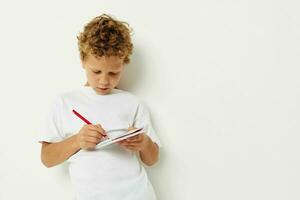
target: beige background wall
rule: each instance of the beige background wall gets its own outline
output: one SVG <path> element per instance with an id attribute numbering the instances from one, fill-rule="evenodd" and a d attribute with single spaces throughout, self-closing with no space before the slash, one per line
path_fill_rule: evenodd
<path id="1" fill-rule="evenodd" d="M 299 55 L 300 51 L 300 25 L 299 2 L 290 0 L 194 1 L 190 0 L 180 1 L 139 1 L 94 0 L 86 1 L 38 1 L 34 0 L 22 1 L 0 1 L 1 104 L 0 157 L 0 200 L 35 199 L 51 200 L 56 199 L 74 199 L 65 165 L 48 169 L 41 165 L 39 158 L 40 146 L 36 140 L 45 115 L 54 97 L 61 92 L 72 89 L 84 84 L 84 72 L 81 68 L 77 51 L 76 36 L 82 29 L 83 25 L 93 17 L 102 13 L 107 13 L 127 22 L 134 28 L 133 40 L 135 47 L 132 63 L 128 66 L 120 87 L 129 90 L 144 100 L 151 112 L 153 123 L 163 143 L 160 162 L 147 170 L 160 200 L 254 200 L 293 200 L 300 199 L 299 189 L 300 185 L 299 133 L 300 107 Z"/>

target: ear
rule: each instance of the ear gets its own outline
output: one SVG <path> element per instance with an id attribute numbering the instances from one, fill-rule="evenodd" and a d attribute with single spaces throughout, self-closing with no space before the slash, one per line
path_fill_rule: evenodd
<path id="1" fill-rule="evenodd" d="M 81 59 L 80 58 L 80 62 L 83 69 L 85 69 L 85 62 Z"/>

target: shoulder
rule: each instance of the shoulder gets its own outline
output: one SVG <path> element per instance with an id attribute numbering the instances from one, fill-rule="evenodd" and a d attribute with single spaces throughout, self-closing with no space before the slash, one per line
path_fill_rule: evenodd
<path id="1" fill-rule="evenodd" d="M 92 96 L 96 94 L 95 93 L 92 88 L 83 86 L 79 86 L 79 87 L 67 90 L 64 91 L 58 94 L 57 97 L 63 100 L 69 100 L 80 99 L 88 96 Z"/>
<path id="2" fill-rule="evenodd" d="M 141 103 L 141 99 L 136 95 L 128 91 L 123 90 L 119 89 L 114 89 L 113 94 L 113 95 L 117 95 L 120 98 L 127 101 L 132 103 L 139 104 Z"/>
<path id="3" fill-rule="evenodd" d="M 138 111 L 140 112 L 147 113 L 149 112 L 148 107 L 144 100 L 136 95 L 130 92 L 122 90 L 117 90 L 121 93 L 132 102 L 135 103 L 136 106 Z"/>
<path id="4" fill-rule="evenodd" d="M 56 94 L 53 100 L 53 104 L 57 106 L 61 105 L 65 103 L 67 101 L 73 100 L 80 99 L 84 96 L 81 88 L 76 88 L 78 89 L 72 89 L 61 92 Z"/>

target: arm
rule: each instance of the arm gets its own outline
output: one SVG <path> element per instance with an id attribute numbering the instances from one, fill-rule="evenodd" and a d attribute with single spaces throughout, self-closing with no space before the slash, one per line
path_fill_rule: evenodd
<path id="1" fill-rule="evenodd" d="M 105 134 L 105 132 L 100 125 L 84 125 L 78 133 L 60 142 L 55 143 L 51 143 L 43 142 L 41 152 L 41 160 L 43 164 L 47 167 L 51 167 L 59 164 L 65 161 L 71 156 L 81 149 L 89 150 L 94 149 L 96 145 L 100 142 L 102 138 Z"/>
<path id="2" fill-rule="evenodd" d="M 47 167 L 51 167 L 59 164 L 63 162 L 78 151 L 80 150 L 80 148 L 76 141 L 76 135 L 73 136 L 62 141 L 57 143 L 50 143 L 44 142 L 42 143 L 41 156 L 41 160 L 43 164 Z"/>
<path id="3" fill-rule="evenodd" d="M 148 138 L 146 138 L 147 142 L 146 143 L 146 147 L 138 152 L 140 153 L 139 154 L 141 159 L 146 165 L 150 166 L 154 164 L 158 161 L 159 149 L 158 145 L 151 140 L 147 135 L 144 135 Z"/>
<path id="4" fill-rule="evenodd" d="M 158 161 L 159 153 L 159 148 L 157 144 L 153 142 L 149 136 L 144 133 L 143 133 L 118 142 L 121 145 L 127 149 L 134 151 L 139 152 L 140 157 L 143 163 L 149 166 L 153 165 Z"/>

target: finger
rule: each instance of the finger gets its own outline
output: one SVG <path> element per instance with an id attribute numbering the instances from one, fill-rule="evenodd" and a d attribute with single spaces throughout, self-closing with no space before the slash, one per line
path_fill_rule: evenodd
<path id="1" fill-rule="evenodd" d="M 88 136 L 95 137 L 101 139 L 103 137 L 102 134 L 97 131 L 93 130 L 87 130 L 84 134 L 84 136 Z"/>
<path id="2" fill-rule="evenodd" d="M 135 142 L 126 141 L 126 140 L 121 144 L 126 145 L 131 145 L 136 146 L 141 144 L 143 142 L 139 141 Z"/>
<path id="3" fill-rule="evenodd" d="M 121 140 L 123 141 L 119 141 L 119 144 L 123 146 L 127 146 L 132 144 L 131 143 L 126 141 L 127 140 Z"/>
<path id="4" fill-rule="evenodd" d="M 140 140 L 126 140 L 124 141 L 128 144 L 137 144 L 142 143 L 142 142 L 141 138 Z"/>
<path id="5" fill-rule="evenodd" d="M 100 139 L 95 137 L 87 136 L 84 138 L 85 142 L 96 144 L 98 144 L 100 141 Z"/>
<path id="6" fill-rule="evenodd" d="M 122 140 L 118 142 L 119 144 L 124 145 L 128 143 L 124 140 Z"/>
<path id="7" fill-rule="evenodd" d="M 104 137 L 102 134 L 97 131 L 93 130 L 89 130 L 86 135 L 93 137 L 99 138 L 100 139 Z"/>
<path id="8" fill-rule="evenodd" d="M 129 126 L 127 130 L 129 131 L 137 129 L 138 128 L 132 127 L 134 126 Z"/>
<path id="9" fill-rule="evenodd" d="M 142 143 L 140 142 L 128 142 L 130 143 L 125 143 L 122 145 L 133 146 L 141 146 Z"/>
<path id="10" fill-rule="evenodd" d="M 106 134 L 104 130 L 98 126 L 94 125 L 90 125 L 89 127 L 88 125 L 88 130 L 93 130 L 99 132 L 100 134 L 105 136 Z"/>
<path id="11" fill-rule="evenodd" d="M 142 138 L 142 136 L 140 135 L 135 135 L 137 136 L 130 137 L 125 140 L 128 141 L 135 141 L 143 139 Z"/>
<path id="12" fill-rule="evenodd" d="M 104 130 L 100 124 L 96 124 L 95 127 L 104 135 L 106 135 L 106 131 Z"/>
<path id="13" fill-rule="evenodd" d="M 85 141 L 80 143 L 81 148 L 86 149 L 94 149 L 96 145 L 95 143 Z"/>
<path id="14" fill-rule="evenodd" d="M 140 134 L 135 136 L 125 139 L 127 140 L 125 141 L 134 142 L 140 142 L 144 139 L 144 135 Z"/>
<path id="15" fill-rule="evenodd" d="M 100 132 L 103 136 L 107 136 L 106 132 L 102 127 L 100 124 L 96 124 L 95 127 L 98 128 L 96 129 L 100 131 Z"/>
<path id="16" fill-rule="evenodd" d="M 138 151 L 138 148 L 135 146 L 129 145 L 124 146 L 125 148 L 133 151 Z"/>

